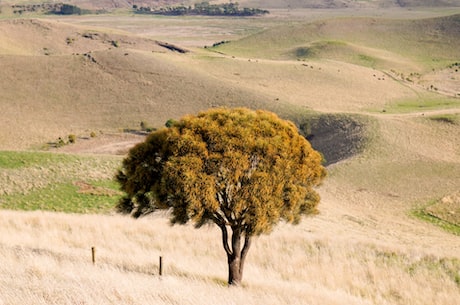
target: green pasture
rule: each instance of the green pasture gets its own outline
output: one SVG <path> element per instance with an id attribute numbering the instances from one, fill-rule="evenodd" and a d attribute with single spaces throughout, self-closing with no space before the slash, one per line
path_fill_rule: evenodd
<path id="1" fill-rule="evenodd" d="M 4 209 L 31 211 L 29 210 L 41 210 L 61 212 L 72 213 L 107 213 L 112 211 L 121 195 L 97 194 L 88 194 L 80 193 L 78 187 L 71 183 L 62 183 L 60 184 L 54 184 L 47 187 L 34 190 L 26 194 L 16 194 L 0 196 L 0 206 Z M 108 181 L 96 181 L 91 183 L 100 184 L 98 183 L 108 184 Z M 110 191 L 116 189 L 116 185 L 111 185 Z"/>
<path id="2" fill-rule="evenodd" d="M 120 161 L 120 158 L 92 156 L 81 156 L 43 152 L 20 152 L 2 151 L 0 155 L 0 208 L 16 210 L 43 210 L 73 213 L 109 213 L 113 208 L 122 194 L 118 191 L 118 186 L 113 180 L 113 176 Z"/>
<path id="3" fill-rule="evenodd" d="M 460 99 L 431 95 L 429 96 L 422 97 L 415 99 L 404 99 L 393 102 L 385 106 L 383 110 L 377 110 L 379 111 L 383 111 L 390 114 L 401 113 L 407 113 L 429 111 L 445 109 L 452 109 L 460 107 Z"/>
<path id="4" fill-rule="evenodd" d="M 0 152 L 0 169 L 14 169 L 25 168 L 37 165 L 44 166 L 54 163 L 65 163 L 74 161 L 76 158 L 70 155 L 54 154 L 37 152 L 31 153 L 32 152 L 8 151 Z"/>

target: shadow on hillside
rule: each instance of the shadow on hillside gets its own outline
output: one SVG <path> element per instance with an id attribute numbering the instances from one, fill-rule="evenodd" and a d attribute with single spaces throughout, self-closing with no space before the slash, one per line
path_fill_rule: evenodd
<path id="1" fill-rule="evenodd" d="M 330 165 L 349 158 L 361 152 L 363 148 L 365 140 L 365 132 L 366 128 L 364 123 L 353 117 L 346 115 L 336 115 L 328 114 L 326 115 L 321 115 L 310 118 L 307 122 L 299 124 L 299 128 L 301 132 L 310 142 L 313 148 L 322 153 L 325 160 L 325 166 Z"/>

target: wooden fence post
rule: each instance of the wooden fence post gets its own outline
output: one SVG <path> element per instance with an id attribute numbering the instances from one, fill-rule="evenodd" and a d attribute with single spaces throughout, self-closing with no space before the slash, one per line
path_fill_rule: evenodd
<path id="1" fill-rule="evenodd" d="M 159 259 L 159 276 L 162 276 L 163 272 L 163 265 L 162 256 L 160 256 Z"/>
<path id="2" fill-rule="evenodd" d="M 95 264 L 96 260 L 96 248 L 94 246 L 91 248 L 92 256 L 92 261 L 93 265 Z"/>

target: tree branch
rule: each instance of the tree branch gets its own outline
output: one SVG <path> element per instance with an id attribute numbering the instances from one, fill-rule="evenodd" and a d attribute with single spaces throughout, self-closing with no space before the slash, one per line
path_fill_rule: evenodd
<path id="1" fill-rule="evenodd" d="M 222 240 L 224 249 L 226 252 L 228 256 L 233 255 L 233 253 L 230 248 L 228 242 L 228 234 L 227 227 L 224 225 L 220 227 L 222 232 Z"/>
<path id="2" fill-rule="evenodd" d="M 214 213 L 213 216 L 213 220 L 220 229 L 221 229 L 222 233 L 222 241 L 224 249 L 226 252 L 228 256 L 232 255 L 233 253 L 230 248 L 228 241 L 228 232 L 225 219 L 219 214 L 218 213 Z"/>

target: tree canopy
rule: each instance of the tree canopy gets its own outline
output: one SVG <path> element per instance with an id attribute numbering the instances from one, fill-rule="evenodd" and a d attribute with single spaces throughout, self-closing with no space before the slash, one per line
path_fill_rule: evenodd
<path id="1" fill-rule="evenodd" d="M 223 246 L 227 254 L 229 265 L 229 284 L 237 284 L 241 281 L 244 260 L 250 245 L 251 237 L 270 232 L 276 224 L 283 220 L 289 223 L 298 223 L 303 215 L 316 213 L 320 197 L 313 188 L 320 184 L 326 173 L 321 156 L 298 131 L 293 123 L 281 119 L 274 114 L 266 111 L 254 111 L 242 108 L 234 109 L 212 109 L 194 116 L 186 116 L 169 127 L 151 133 L 145 141 L 132 148 L 117 175 L 117 179 L 126 195 L 118 205 L 119 211 L 138 217 L 160 209 L 170 209 L 172 223 L 184 224 L 191 220 L 197 228 L 208 223 L 216 224 L 222 231 Z"/>

